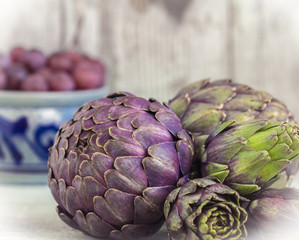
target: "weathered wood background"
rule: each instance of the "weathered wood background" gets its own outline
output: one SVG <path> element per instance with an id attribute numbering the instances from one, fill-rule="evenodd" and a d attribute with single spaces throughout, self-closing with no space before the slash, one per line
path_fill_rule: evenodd
<path id="1" fill-rule="evenodd" d="M 95 57 L 102 59 L 108 69 L 108 79 L 112 90 L 126 90 L 145 97 L 153 97 L 165 101 L 174 96 L 180 87 L 190 82 L 205 78 L 231 78 L 239 82 L 248 84 L 261 90 L 267 91 L 284 101 L 299 118 L 298 96 L 299 84 L 299 0 L 293 0 L 108 0 L 0 0 L 0 52 L 6 52 L 17 44 L 38 48 L 49 54 L 63 47 L 72 47 L 72 38 L 75 32 L 78 15 L 83 14 L 84 19 L 81 37 L 81 50 Z"/>

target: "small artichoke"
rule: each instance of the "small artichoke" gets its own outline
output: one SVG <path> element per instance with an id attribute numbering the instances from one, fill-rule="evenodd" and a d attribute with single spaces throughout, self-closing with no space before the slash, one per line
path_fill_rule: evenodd
<path id="1" fill-rule="evenodd" d="M 169 238 L 171 240 L 208 240 L 237 239 L 246 239 L 247 232 L 244 224 L 247 219 L 247 213 L 245 209 L 240 206 L 240 197 L 237 192 L 225 185 L 208 178 L 199 178 L 197 179 L 190 180 L 180 187 L 172 191 L 166 199 L 164 207 L 164 214 L 166 218 Z"/>
<path id="2" fill-rule="evenodd" d="M 182 89 L 169 103 L 171 107 L 181 120 L 183 128 L 191 132 L 194 138 L 195 144 L 195 160 L 194 164 L 200 165 L 201 160 L 200 158 L 204 150 L 204 143 L 208 136 L 222 123 L 228 121 L 242 122 L 254 119 L 267 119 L 273 121 L 280 121 L 293 122 L 293 116 L 284 104 L 267 93 L 262 91 L 255 90 L 246 85 L 236 83 L 229 80 L 224 80 L 212 81 L 209 79 L 193 83 Z M 196 169 L 192 172 L 196 175 Z M 198 168 L 198 166 L 193 167 Z"/>
<path id="3" fill-rule="evenodd" d="M 135 239 L 155 233 L 163 223 L 163 205 L 167 196 L 175 187 L 179 178 L 187 175 L 191 168 L 193 156 L 193 144 L 189 135 L 182 127 L 178 118 L 169 107 L 160 103 L 153 99 L 148 100 L 123 92 L 109 95 L 105 98 L 86 103 L 75 112 L 73 118 L 61 126 L 55 138 L 54 144 L 50 150 L 48 165 L 49 169 L 49 176 L 48 181 L 51 192 L 58 204 L 57 211 L 61 219 L 71 226 L 93 236 L 100 238 L 125 239 Z"/>
<path id="4" fill-rule="evenodd" d="M 251 239 L 263 239 L 267 240 L 282 239 L 298 239 L 299 231 L 298 227 L 299 225 L 299 190 L 290 188 L 286 188 L 276 189 L 270 188 L 258 193 L 254 196 L 247 209 L 248 213 L 248 223 L 245 225 L 248 226 L 248 232 Z"/>
<path id="5" fill-rule="evenodd" d="M 203 176 L 210 176 L 217 177 L 222 183 L 226 184 L 237 191 L 242 195 L 248 195 L 267 187 L 284 177 L 285 173 L 284 170 L 299 153 L 299 128 L 296 124 L 283 122 L 270 122 L 266 120 L 259 119 L 235 124 L 228 122 L 222 124 L 215 132 L 210 135 L 205 144 L 205 151 L 202 160 L 202 172 Z"/>

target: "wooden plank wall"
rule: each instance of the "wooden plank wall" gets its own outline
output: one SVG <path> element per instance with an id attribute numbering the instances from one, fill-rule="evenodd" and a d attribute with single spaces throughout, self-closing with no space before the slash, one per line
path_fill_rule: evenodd
<path id="1" fill-rule="evenodd" d="M 55 51 L 62 47 L 70 48 L 76 27 L 76 20 L 80 11 L 85 17 L 81 38 L 81 50 L 103 60 L 107 67 L 111 91 L 126 90 L 145 97 L 153 97 L 165 101 L 174 96 L 180 87 L 190 82 L 205 78 L 232 78 L 237 81 L 271 93 L 286 103 L 293 112 L 299 117 L 298 97 L 299 79 L 299 2 L 295 0 L 173 0 L 22 0 L 0 0 L 0 52 L 7 52 L 13 45 L 20 44 L 29 47 L 37 47 L 48 53 Z"/>

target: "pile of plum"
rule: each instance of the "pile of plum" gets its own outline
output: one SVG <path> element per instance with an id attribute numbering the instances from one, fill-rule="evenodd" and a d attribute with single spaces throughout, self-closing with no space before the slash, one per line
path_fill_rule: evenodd
<path id="1" fill-rule="evenodd" d="M 88 56 L 72 51 L 60 51 L 53 54 L 48 57 L 38 50 L 34 49 L 25 49 L 21 47 L 16 47 L 11 50 L 9 55 L 0 54 L 0 90 L 7 90 L 34 91 L 68 91 L 100 88 L 104 85 L 105 73 L 104 65 L 100 61 L 93 59 Z"/>

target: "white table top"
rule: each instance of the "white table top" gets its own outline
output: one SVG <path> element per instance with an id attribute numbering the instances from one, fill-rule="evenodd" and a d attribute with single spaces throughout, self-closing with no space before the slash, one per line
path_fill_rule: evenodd
<path id="1" fill-rule="evenodd" d="M 91 239 L 95 239 L 86 235 L 85 235 L 79 231 L 73 229 L 62 222 L 59 218 L 55 210 L 56 204 L 49 190 L 47 185 L 28 186 L 16 185 L 0 185 L 0 240 L 65 240 L 71 239 L 74 240 Z M 146 239 L 151 240 L 167 240 L 167 234 L 164 227 L 162 230 L 152 237 Z M 292 186 L 299 187 L 299 176 L 298 174 Z"/>

